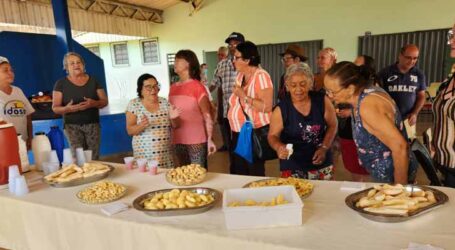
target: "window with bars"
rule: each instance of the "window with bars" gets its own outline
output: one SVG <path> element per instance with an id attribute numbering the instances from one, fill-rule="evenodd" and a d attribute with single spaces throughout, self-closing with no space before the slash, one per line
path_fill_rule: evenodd
<path id="1" fill-rule="evenodd" d="M 159 52 L 158 39 L 153 39 L 149 40 L 141 41 L 141 45 L 142 57 L 143 64 L 159 64 L 160 62 Z"/>
<path id="2" fill-rule="evenodd" d="M 129 64 L 129 59 L 128 52 L 127 43 L 115 43 L 117 44 L 112 44 L 113 62 L 114 66 L 128 66 Z"/>
<path id="3" fill-rule="evenodd" d="M 100 49 L 98 45 L 94 46 L 90 46 L 86 47 L 87 49 L 99 57 L 100 57 Z"/>

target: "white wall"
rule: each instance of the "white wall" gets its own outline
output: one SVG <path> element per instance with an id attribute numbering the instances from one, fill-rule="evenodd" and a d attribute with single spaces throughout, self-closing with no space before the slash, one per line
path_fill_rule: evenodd
<path id="1" fill-rule="evenodd" d="M 147 73 L 154 75 L 158 80 L 162 87 L 159 94 L 160 96 L 167 97 L 169 91 L 168 74 L 166 70 L 163 70 L 163 65 L 166 66 L 166 61 L 160 63 L 155 65 L 151 64 L 143 64 L 140 45 L 140 40 L 135 40 L 133 41 L 128 41 L 127 43 L 129 58 L 129 66 L 113 66 L 112 49 L 112 43 L 104 43 L 98 44 L 100 48 L 100 57 L 104 60 L 104 64 L 106 75 L 107 89 L 110 101 L 114 101 L 119 99 L 128 100 L 137 97 L 137 93 L 136 89 L 138 76 Z M 87 44 L 84 46 L 92 46 Z"/>

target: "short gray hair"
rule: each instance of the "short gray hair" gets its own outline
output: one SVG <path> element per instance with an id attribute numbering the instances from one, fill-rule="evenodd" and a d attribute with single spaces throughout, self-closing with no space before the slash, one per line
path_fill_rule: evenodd
<path id="1" fill-rule="evenodd" d="M 81 55 L 75 52 L 69 52 L 65 54 L 63 60 L 63 67 L 66 71 L 67 69 L 68 63 L 67 61 L 69 56 L 74 56 L 79 58 L 84 66 L 85 66 L 85 62 Z"/>
<path id="2" fill-rule="evenodd" d="M 310 82 L 311 88 L 313 87 L 314 77 L 312 71 L 312 70 L 308 64 L 301 62 L 297 64 L 293 64 L 287 68 L 285 75 L 285 81 L 286 81 L 292 76 L 296 74 L 302 74 L 306 76 Z"/>

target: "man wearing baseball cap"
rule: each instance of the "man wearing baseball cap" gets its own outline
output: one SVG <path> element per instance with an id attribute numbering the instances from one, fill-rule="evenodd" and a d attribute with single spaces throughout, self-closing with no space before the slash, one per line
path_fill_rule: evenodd
<path id="1" fill-rule="evenodd" d="M 222 106 L 218 105 L 219 108 L 223 107 L 222 117 L 219 117 L 219 122 L 221 129 L 223 140 L 225 144 L 219 151 L 222 151 L 227 148 L 229 150 L 230 160 L 230 168 L 231 174 L 233 170 L 231 154 L 233 154 L 233 148 L 236 145 L 231 145 L 231 131 L 228 119 L 227 120 L 228 104 L 229 99 L 232 94 L 232 90 L 235 83 L 237 73 L 232 62 L 233 55 L 235 51 L 238 44 L 245 42 L 244 36 L 240 33 L 236 32 L 232 32 L 225 40 L 228 45 L 229 53 L 228 57 L 224 59 L 219 62 L 215 71 L 213 79 L 211 83 L 211 89 L 216 88 L 221 88 L 222 96 Z"/>
<path id="2" fill-rule="evenodd" d="M 300 46 L 297 44 L 290 44 L 283 53 L 280 54 L 281 58 L 282 56 L 282 61 L 285 68 L 285 72 L 283 74 L 280 79 L 280 83 L 278 91 L 278 101 L 280 101 L 284 99 L 287 94 L 287 93 L 285 85 L 285 77 L 286 71 L 291 65 L 306 62 L 308 58 L 304 55 L 304 49 Z"/>

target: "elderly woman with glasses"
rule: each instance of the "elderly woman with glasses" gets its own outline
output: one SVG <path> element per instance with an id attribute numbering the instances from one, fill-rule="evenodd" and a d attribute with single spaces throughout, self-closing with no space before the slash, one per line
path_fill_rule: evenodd
<path id="1" fill-rule="evenodd" d="M 248 119 L 252 122 L 254 129 L 263 129 L 269 125 L 273 102 L 273 84 L 269 74 L 259 66 L 260 62 L 260 56 L 257 47 L 254 43 L 248 41 L 243 43 L 238 44 L 233 57 L 234 65 L 238 73 L 236 79 L 236 84 L 234 85 L 233 92 L 229 100 L 229 105 L 228 118 L 232 132 L 232 144 L 236 146 L 241 128 Z M 233 152 L 232 174 L 261 176 L 265 176 L 264 160 L 255 158 L 252 164 Z"/>
<path id="2" fill-rule="evenodd" d="M 409 149 L 405 132 L 402 125 L 401 116 L 396 104 L 390 96 L 381 88 L 374 86 L 374 82 L 371 70 L 364 66 L 357 66 L 350 62 L 340 62 L 331 67 L 326 74 L 324 81 L 327 96 L 337 104 L 342 103 L 347 103 L 353 106 L 352 124 L 353 128 L 353 136 L 357 149 L 360 164 L 370 173 L 373 180 L 378 182 L 395 183 L 405 184 L 414 180 L 417 167 L 417 163 L 414 155 Z"/>
<path id="3" fill-rule="evenodd" d="M 70 52 L 64 56 L 63 61 L 64 68 L 69 74 L 56 82 L 53 92 L 53 103 L 52 108 L 55 114 L 63 115 L 65 132 L 74 155 L 75 155 L 75 149 L 79 147 L 86 149 L 92 150 L 93 157 L 96 161 L 99 157 L 100 132 L 99 117 L 99 110 L 108 104 L 108 100 L 105 91 L 97 80 L 92 76 L 85 73 L 85 63 L 82 57 L 78 53 Z"/>
<path id="4" fill-rule="evenodd" d="M 334 139 L 337 129 L 337 121 L 334 108 L 331 102 L 323 93 L 312 91 L 313 85 L 313 75 L 310 68 L 304 64 L 296 64 L 290 66 L 287 70 L 285 77 L 286 87 L 290 94 L 290 98 L 288 97 L 281 101 L 274 110 L 272 115 L 268 140 L 271 147 L 275 149 L 280 160 L 280 169 L 282 177 L 287 177 L 291 176 L 308 179 L 332 179 L 333 175 L 333 166 L 331 153 L 329 149 Z M 288 145 L 292 145 L 292 150 Z"/>
<path id="5" fill-rule="evenodd" d="M 165 168 L 169 168 L 173 167 L 172 156 L 170 146 L 170 131 L 171 127 L 177 127 L 179 114 L 178 110 L 174 107 L 170 105 L 166 99 L 158 96 L 160 88 L 156 78 L 152 75 L 148 74 L 142 74 L 137 81 L 137 89 L 138 97 L 130 101 L 127 107 L 126 114 L 126 125 L 127 133 L 133 137 L 132 143 L 134 158 L 143 158 L 149 160 L 156 160 L 159 167 Z"/>
<path id="6" fill-rule="evenodd" d="M 455 144 L 454 140 L 455 136 L 455 71 L 451 77 L 442 83 L 434 100 L 433 107 L 434 120 L 433 127 L 433 140 L 432 144 L 435 150 L 435 154 L 434 161 L 439 169 L 443 172 L 444 178 L 444 186 L 455 187 Z M 448 33 L 448 43 L 450 46 L 450 56 L 455 59 L 455 23 L 453 27 Z"/>

